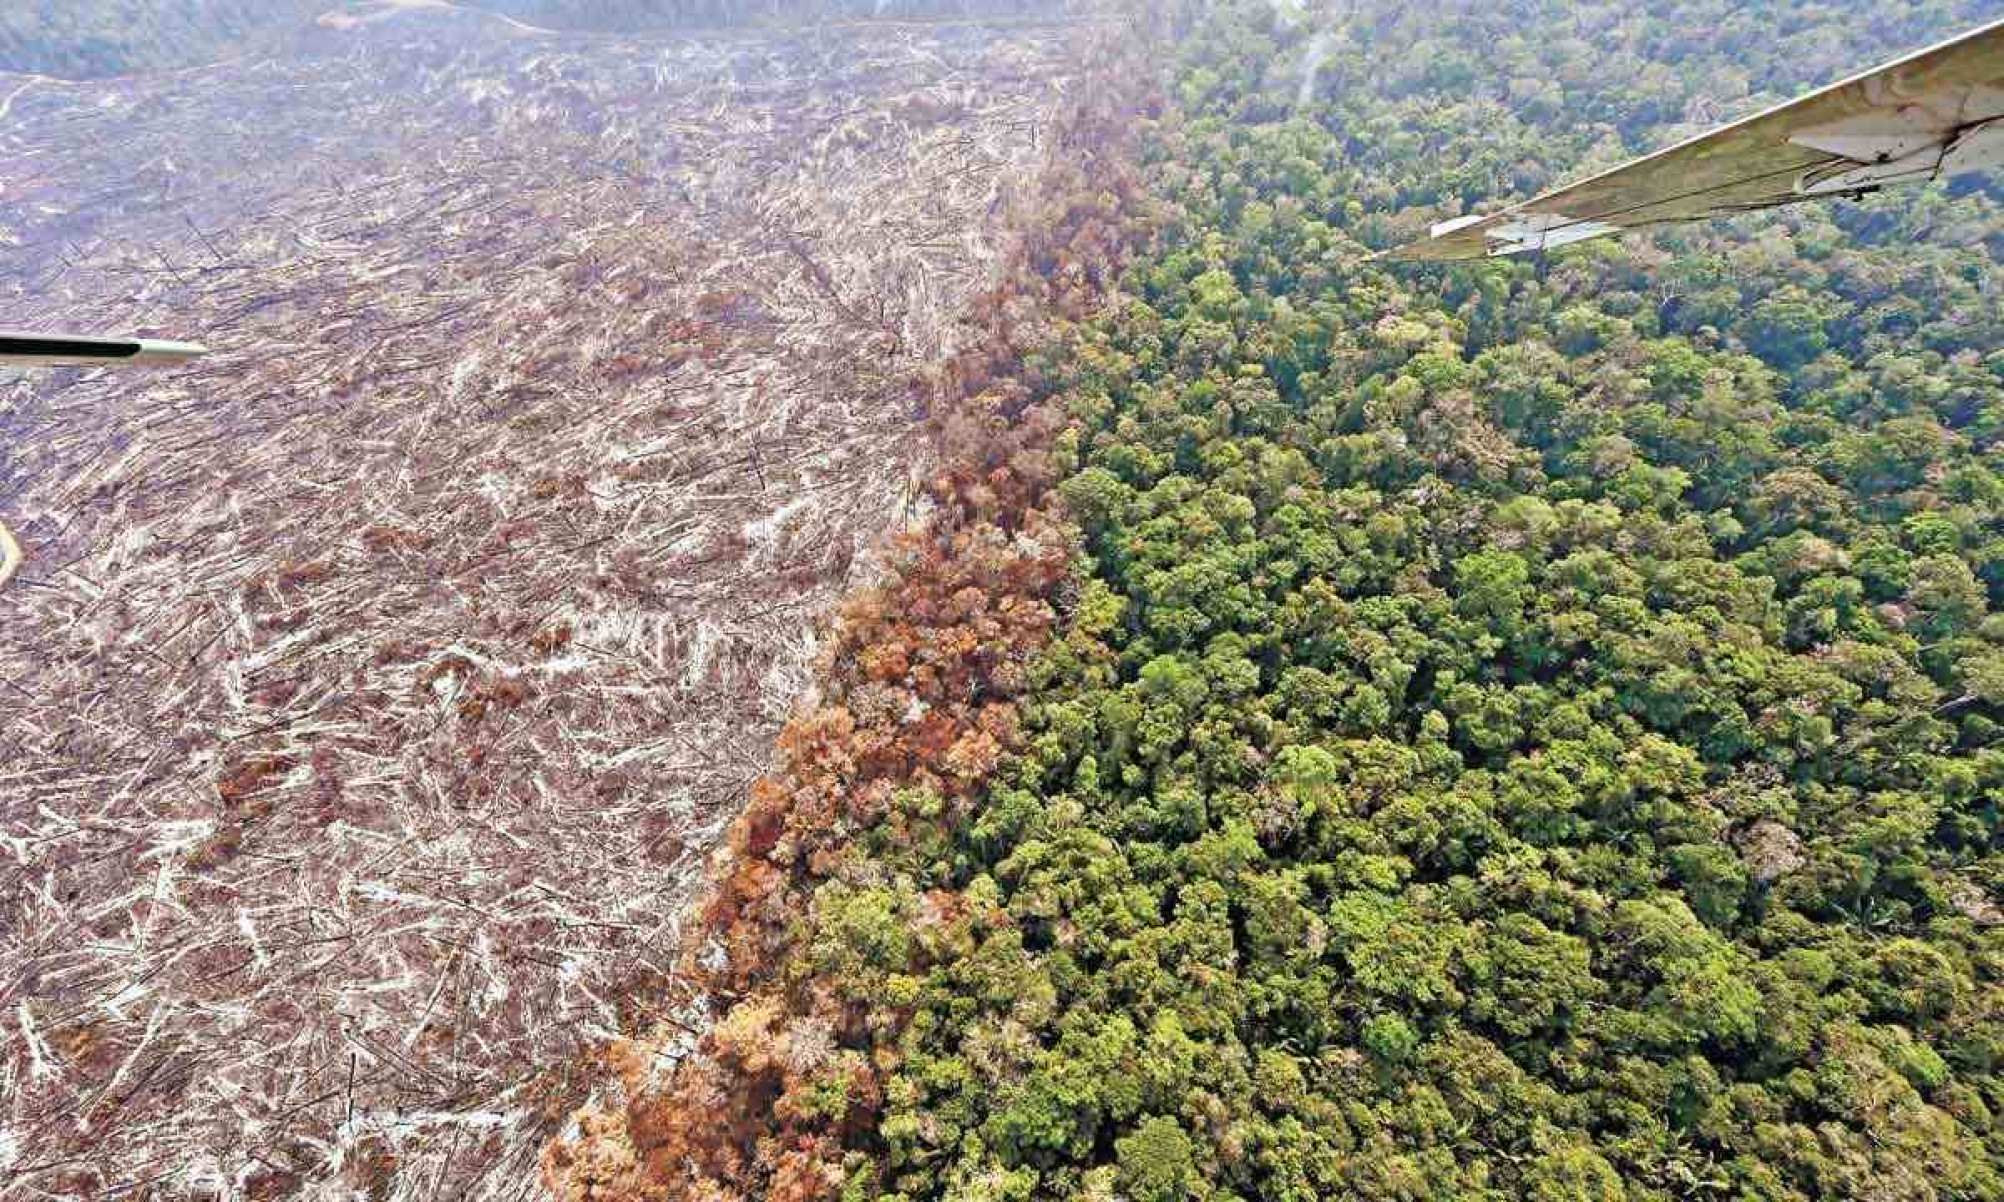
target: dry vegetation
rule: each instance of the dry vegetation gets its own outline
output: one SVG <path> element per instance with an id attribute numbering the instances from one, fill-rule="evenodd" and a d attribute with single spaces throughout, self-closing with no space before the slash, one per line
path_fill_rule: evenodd
<path id="1" fill-rule="evenodd" d="M 923 500 L 920 364 L 939 359 L 969 298 L 990 278 L 1004 190 L 1046 155 L 1038 135 L 1075 79 L 1066 26 L 898 26 L 689 39 L 548 37 L 437 9 L 309 35 L 296 56 L 91 84 L 0 77 L 0 307 L 25 322 L 204 336 L 218 353 L 174 374 L 50 373 L 0 380 L 0 513 L 28 554 L 0 599 L 0 1089 L 0 1191 L 24 1198 L 129 1190 L 267 1197 L 334 1180 L 381 1197 L 511 1196 L 531 1188 L 536 1149 L 589 1087 L 579 1056 L 635 1022 L 620 998 L 659 996 L 681 942 L 676 923 L 703 856 L 766 762 L 777 727 L 812 676 L 816 622 Z"/>
<path id="2" fill-rule="evenodd" d="M 856 1149 L 876 1145 L 910 1003 L 822 939 L 834 900 L 878 879 L 871 849 L 880 843 L 944 850 L 979 814 L 992 771 L 1018 741 L 1018 698 L 1030 687 L 1033 662 L 1076 601 L 1076 537 L 1051 496 L 1057 440 L 1069 424 L 1068 397 L 1040 365 L 1073 320 L 1096 312 L 1152 220 L 1136 167 L 1137 133 L 1159 113 L 1142 43 L 1122 35 L 1090 45 L 1078 95 L 1059 112 L 1056 153 L 1010 223 L 1019 232 L 995 284 L 969 311 L 965 341 L 930 379 L 937 467 L 922 484 L 931 518 L 895 541 L 884 583 L 861 591 L 844 607 L 815 701 L 785 726 L 774 771 L 758 780 L 713 863 L 713 884 L 687 933 L 682 971 L 654 992 L 655 1015 L 607 1050 L 617 1090 L 581 1113 L 577 1130 L 551 1145 L 543 1162 L 548 1181 L 565 1202 L 800 1202 L 877 1193 Z M 875 915 L 926 947 L 946 946 L 998 916 L 945 888 L 927 892 L 908 932 L 902 916 Z"/>

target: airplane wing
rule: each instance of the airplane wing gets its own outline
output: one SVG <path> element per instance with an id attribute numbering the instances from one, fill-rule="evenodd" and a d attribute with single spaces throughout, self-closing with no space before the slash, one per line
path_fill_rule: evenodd
<path id="1" fill-rule="evenodd" d="M 1434 225 L 1426 238 L 1381 254 L 1395 260 L 1439 261 L 1482 258 L 1541 250 L 1640 227 L 1714 217 L 1829 196 L 1856 196 L 1892 184 L 1920 182 L 2004 164 L 2004 21 L 1999 21 L 1644 157 L 1489 215 L 1460 217 Z"/>
<path id="2" fill-rule="evenodd" d="M 197 343 L 145 338 L 109 338 L 64 334 L 13 332 L 0 332 L 0 367 L 70 365 L 93 366 L 155 366 L 185 362 L 207 353 L 207 348 Z"/>

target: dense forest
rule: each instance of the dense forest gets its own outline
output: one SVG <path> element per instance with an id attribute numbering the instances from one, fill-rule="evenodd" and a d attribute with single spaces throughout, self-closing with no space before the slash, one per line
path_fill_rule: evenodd
<path id="1" fill-rule="evenodd" d="M 938 491 L 951 533 L 912 553 L 901 580 L 851 613 L 824 708 L 794 726 L 779 771 L 738 824 L 699 950 L 716 1024 L 664 1077 L 642 1042 L 622 1051 L 630 1102 L 548 1161 L 573 1197 L 926 1199 L 1992 1199 L 2004 1194 L 2004 532 L 2004 193 L 1995 177 L 1473 267 L 1391 270 L 1362 257 L 1433 221 L 1611 162 L 1995 15 L 1985 4 L 1456 3 L 1311 13 L 1261 2 L 1198 5 L 1164 20 L 1164 94 L 1136 110 L 1141 196 L 1111 189 L 1096 211 L 1146 238 L 1094 316 L 1051 335 L 945 433 L 1012 432 Z M 1054 243 L 1036 258 L 1045 285 L 1101 280 L 1111 259 Z M 1047 566 L 1057 520 L 1078 547 L 1062 576 Z"/>

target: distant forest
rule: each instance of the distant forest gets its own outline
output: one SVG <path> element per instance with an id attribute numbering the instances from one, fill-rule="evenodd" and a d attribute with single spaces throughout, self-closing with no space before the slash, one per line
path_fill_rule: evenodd
<path id="1" fill-rule="evenodd" d="M 0 5 L 0 71 L 46 74 L 64 78 L 94 78 L 147 70 L 196 65 L 225 55 L 247 38 L 295 24 L 332 5 L 320 0 L 30 0 Z"/>
<path id="2" fill-rule="evenodd" d="M 36 73 L 79 79 L 196 65 L 264 44 L 324 12 L 342 7 L 344 0 L 34 0 L 0 6 L 0 71 Z M 467 0 L 462 7 L 487 11 L 552 28 L 599 32 L 706 28 L 853 19 L 903 19 L 1010 18 L 1061 15 L 1077 5 L 1067 0 Z"/>
<path id="3" fill-rule="evenodd" d="M 1060 0 L 487 0 L 478 6 L 544 26 L 585 30 L 629 30 L 684 27 L 695 28 L 821 20 L 878 19 L 939 19 L 1050 16 L 1080 6 Z"/>

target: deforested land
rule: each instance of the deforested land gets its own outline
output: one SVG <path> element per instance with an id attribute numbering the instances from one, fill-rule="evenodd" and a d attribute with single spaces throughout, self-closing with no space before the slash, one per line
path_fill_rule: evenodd
<path id="1" fill-rule="evenodd" d="M 377 1190 L 522 1193 L 543 1138 L 584 1095 L 580 1064 L 621 1028 L 638 985 L 670 971 L 682 901 L 809 676 L 826 612 L 895 531 L 921 518 L 930 365 L 999 254 L 1012 195 L 1049 154 L 1045 128 L 1076 83 L 1076 23 L 1061 19 L 897 21 L 580 35 L 452 6 L 368 4 L 307 15 L 240 57 L 100 80 L 1 75 L 0 303 L 14 324 L 200 336 L 215 353 L 172 375 L 52 372 L 0 380 L 0 513 L 28 555 L 1 600 L 0 970 L 9 1030 L 0 1082 L 5 1170 L 35 1196 L 187 1188 L 279 1197 L 328 1179 Z"/>

